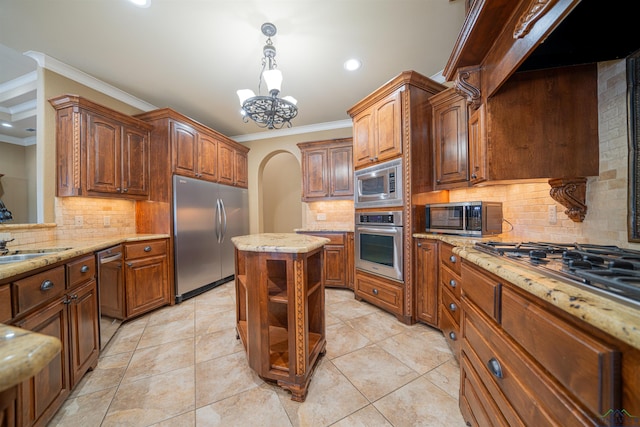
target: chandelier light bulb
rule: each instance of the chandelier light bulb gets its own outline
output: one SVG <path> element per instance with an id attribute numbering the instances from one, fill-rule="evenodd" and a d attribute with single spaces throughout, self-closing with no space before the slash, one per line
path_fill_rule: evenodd
<path id="1" fill-rule="evenodd" d="M 263 76 L 268 88 L 268 90 L 271 94 L 272 91 L 280 92 L 283 78 L 281 71 L 276 69 L 272 69 L 264 71 Z"/>
<path id="2" fill-rule="evenodd" d="M 294 97 L 290 96 L 286 96 L 282 98 L 282 99 L 291 103 L 294 105 L 297 105 L 297 101 Z"/>
<path id="3" fill-rule="evenodd" d="M 237 91 L 237 94 L 239 98 L 240 104 L 242 106 L 246 100 L 255 96 L 255 94 L 252 90 L 248 89 L 242 89 Z"/>

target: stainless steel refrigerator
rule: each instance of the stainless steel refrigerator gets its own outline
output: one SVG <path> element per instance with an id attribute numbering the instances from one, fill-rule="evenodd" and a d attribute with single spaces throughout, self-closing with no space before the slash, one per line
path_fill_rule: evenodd
<path id="1" fill-rule="evenodd" d="M 173 180 L 174 250 L 175 270 L 176 304 L 234 278 L 234 248 L 230 237 L 249 234 L 248 193 L 245 189 L 174 175 Z"/>

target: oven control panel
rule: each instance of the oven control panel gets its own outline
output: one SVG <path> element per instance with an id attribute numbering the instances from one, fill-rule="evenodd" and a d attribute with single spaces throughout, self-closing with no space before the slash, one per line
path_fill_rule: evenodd
<path id="1" fill-rule="evenodd" d="M 356 224 L 380 225 L 401 226 L 403 225 L 402 216 L 402 212 L 368 212 L 364 213 L 356 213 Z"/>

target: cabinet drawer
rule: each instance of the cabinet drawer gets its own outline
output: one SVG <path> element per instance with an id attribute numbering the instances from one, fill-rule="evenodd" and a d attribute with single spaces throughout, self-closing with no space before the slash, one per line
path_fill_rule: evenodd
<path id="1" fill-rule="evenodd" d="M 450 314 L 454 321 L 456 325 L 459 325 L 460 319 L 460 305 L 459 300 L 453 297 L 449 291 L 444 287 L 441 294 L 442 300 L 442 309 Z"/>
<path id="2" fill-rule="evenodd" d="M 474 369 L 464 353 L 462 353 L 460 364 L 461 383 L 460 398 L 460 408 L 464 418 L 474 426 L 510 426 L 504 418 L 492 399 L 491 395 L 486 390 Z"/>
<path id="3" fill-rule="evenodd" d="M 460 276 L 453 273 L 450 269 L 445 266 L 441 264 L 440 267 L 440 279 L 441 287 L 449 290 L 456 298 L 460 299 L 461 280 Z"/>
<path id="4" fill-rule="evenodd" d="M 499 323 L 500 321 L 500 297 L 502 285 L 497 279 L 481 273 L 473 267 L 465 263 L 462 267 L 462 285 L 461 294 L 466 297 L 474 303 L 490 317 Z"/>
<path id="5" fill-rule="evenodd" d="M 403 291 L 400 287 L 387 283 L 375 278 L 357 273 L 355 287 L 356 295 L 380 307 L 388 310 L 395 314 L 402 315 L 402 311 Z"/>
<path id="6" fill-rule="evenodd" d="M 461 275 L 461 260 L 459 256 L 452 253 L 453 247 L 452 245 L 441 243 L 440 248 L 440 258 L 441 262 L 449 268 L 454 274 Z"/>
<path id="7" fill-rule="evenodd" d="M 453 318 L 445 308 L 442 305 L 440 308 L 440 320 L 439 327 L 453 352 L 457 360 L 460 352 L 460 347 L 459 326 Z"/>
<path id="8" fill-rule="evenodd" d="M 467 356 L 501 411 L 509 421 L 510 426 L 520 422 L 510 418 L 516 415 L 525 425 L 538 426 L 548 425 L 579 426 L 595 424 L 597 413 L 592 419 L 573 403 L 562 387 L 558 387 L 545 370 L 505 336 L 494 323 L 487 321 L 472 305 L 465 305 L 463 324 L 463 351 Z M 515 414 L 509 415 L 512 410 Z"/>
<path id="9" fill-rule="evenodd" d="M 11 320 L 12 316 L 11 299 L 10 284 L 0 286 L 0 323 L 7 323 Z"/>
<path id="10" fill-rule="evenodd" d="M 65 290 L 65 273 L 64 266 L 60 266 L 50 270 L 36 274 L 27 278 L 14 282 L 14 289 L 17 299 L 17 315 L 25 312 L 31 308 L 63 294 Z"/>
<path id="11" fill-rule="evenodd" d="M 345 233 L 326 233 L 306 232 L 302 232 L 302 234 L 306 234 L 314 236 L 326 238 L 330 240 L 326 245 L 345 245 Z"/>
<path id="12" fill-rule="evenodd" d="M 167 249 L 165 240 L 157 240 L 155 241 L 149 241 L 137 243 L 131 243 L 125 245 L 125 258 L 128 260 L 164 254 L 166 254 Z"/>
<path id="13" fill-rule="evenodd" d="M 88 280 L 92 279 L 96 277 L 96 267 L 95 256 L 91 255 L 67 264 L 68 284 L 69 289 Z"/>
<path id="14" fill-rule="evenodd" d="M 524 298 L 505 287 L 502 298 L 502 325 L 504 330 L 563 385 L 574 394 L 579 401 L 596 413 L 603 414 L 610 409 L 619 407 L 620 389 L 620 356 L 618 351 L 592 338 L 575 327 Z"/>

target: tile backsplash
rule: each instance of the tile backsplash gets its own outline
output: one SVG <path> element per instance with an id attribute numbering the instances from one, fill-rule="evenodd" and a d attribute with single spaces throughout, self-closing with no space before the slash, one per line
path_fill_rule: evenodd
<path id="1" fill-rule="evenodd" d="M 77 197 L 57 197 L 55 201 L 56 235 L 58 239 L 73 238 L 112 236 L 135 233 L 135 202 L 127 200 Z"/>
<path id="2" fill-rule="evenodd" d="M 340 201 L 329 201 L 321 202 L 303 203 L 304 215 L 303 228 L 308 229 L 312 229 L 325 230 L 330 229 L 350 231 L 354 229 L 354 204 L 353 200 L 344 200 Z"/>

